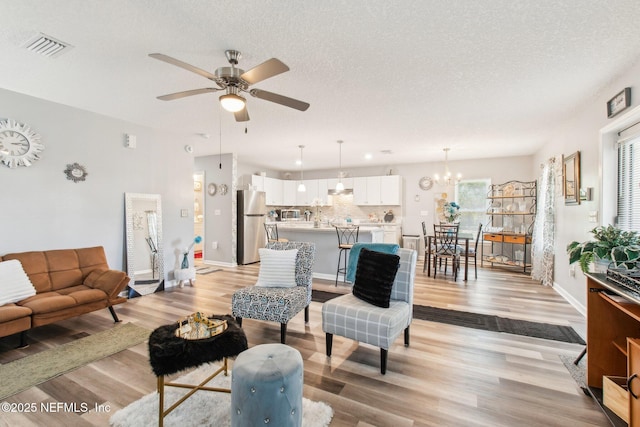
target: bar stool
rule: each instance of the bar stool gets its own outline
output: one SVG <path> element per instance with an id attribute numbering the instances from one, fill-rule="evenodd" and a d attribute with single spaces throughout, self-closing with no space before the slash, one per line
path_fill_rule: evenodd
<path id="1" fill-rule="evenodd" d="M 269 242 L 288 242 L 288 239 L 282 238 L 281 240 L 278 236 L 278 231 L 277 224 L 269 224 L 265 223 L 264 226 L 266 234 L 267 240 Z"/>
<path id="2" fill-rule="evenodd" d="M 359 226 L 335 226 L 339 242 L 338 249 L 339 247 L 339 256 L 336 275 L 336 288 L 338 284 L 338 277 L 341 272 L 343 275 L 343 280 L 346 284 L 347 262 L 348 254 L 353 245 L 358 242 Z M 343 253 L 344 253 L 343 267 L 340 267 L 340 264 Z"/>

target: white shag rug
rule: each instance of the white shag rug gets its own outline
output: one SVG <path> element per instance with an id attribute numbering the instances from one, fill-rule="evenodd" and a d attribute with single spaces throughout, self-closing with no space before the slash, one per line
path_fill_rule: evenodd
<path id="1" fill-rule="evenodd" d="M 196 427 L 211 426 L 219 427 L 230 426 L 231 422 L 231 397 L 229 393 L 224 393 L 205 391 L 198 391 L 191 396 L 164 418 L 164 426 Z M 110 425 L 114 427 L 134 427 L 154 425 L 158 425 L 158 392 L 153 392 L 132 403 L 114 414 L 110 419 Z M 303 427 L 324 427 L 328 426 L 333 416 L 333 410 L 329 405 L 323 402 L 312 401 L 303 397 L 303 406 L 302 423 Z M 190 384 L 198 384 L 219 367 L 211 364 L 206 364 L 193 371 L 172 381 Z M 165 410 L 190 390 L 174 387 L 165 387 Z M 231 388 L 231 375 L 219 374 L 206 385 L 213 387 Z"/>

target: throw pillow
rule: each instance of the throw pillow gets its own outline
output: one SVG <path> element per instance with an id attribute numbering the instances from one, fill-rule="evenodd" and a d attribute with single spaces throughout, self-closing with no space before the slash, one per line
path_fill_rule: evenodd
<path id="1" fill-rule="evenodd" d="M 297 286 L 295 275 L 296 258 L 298 253 L 298 249 L 286 250 L 278 250 L 259 248 L 260 262 L 260 267 L 258 280 L 255 286 L 270 287 L 293 287 Z"/>
<path id="2" fill-rule="evenodd" d="M 36 290 L 30 280 L 23 268 L 19 260 L 9 260 L 0 263 L 0 283 L 2 283 L 2 292 L 0 295 L 0 305 L 18 302 L 36 294 Z"/>
<path id="3" fill-rule="evenodd" d="M 362 248 L 360 252 L 353 289 L 354 296 L 371 304 L 387 309 L 390 305 L 390 297 L 392 288 L 400 263 L 400 258 L 398 255 L 379 252 Z"/>

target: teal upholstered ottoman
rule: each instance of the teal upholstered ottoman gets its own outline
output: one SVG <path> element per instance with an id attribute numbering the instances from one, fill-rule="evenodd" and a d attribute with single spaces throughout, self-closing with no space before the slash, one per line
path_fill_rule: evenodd
<path id="1" fill-rule="evenodd" d="M 268 425 L 281 427 L 286 426 L 301 426 L 302 416 L 303 364 L 301 354 L 295 349 L 283 344 L 263 344 L 251 348 L 239 354 L 233 365 L 232 374 L 231 397 L 231 427 L 261 426 Z"/>

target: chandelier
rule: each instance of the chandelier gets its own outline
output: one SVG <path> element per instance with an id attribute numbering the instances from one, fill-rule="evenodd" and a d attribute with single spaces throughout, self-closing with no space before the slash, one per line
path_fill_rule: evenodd
<path id="1" fill-rule="evenodd" d="M 441 178 L 437 173 L 434 176 L 434 182 L 441 185 L 446 186 L 453 185 L 461 181 L 462 176 L 459 172 L 454 179 L 449 169 L 448 162 L 448 153 L 450 150 L 450 148 L 444 148 L 443 150 L 445 153 L 445 172 Z"/>

